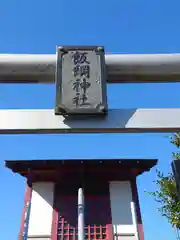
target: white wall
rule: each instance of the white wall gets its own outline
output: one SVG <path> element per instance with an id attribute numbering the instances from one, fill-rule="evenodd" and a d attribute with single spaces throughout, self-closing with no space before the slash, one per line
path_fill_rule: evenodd
<path id="1" fill-rule="evenodd" d="M 124 235 L 132 234 L 134 236 L 123 236 L 119 238 L 121 239 L 138 239 L 136 238 L 135 238 L 136 232 L 136 226 L 133 214 L 132 205 L 132 196 L 131 185 L 129 181 L 119 181 L 115 182 L 110 182 L 109 186 L 110 190 L 111 211 L 113 229 L 114 233 L 116 233 Z"/>
<path id="2" fill-rule="evenodd" d="M 36 237 L 34 236 L 41 237 L 37 239 L 49 239 L 51 235 L 52 218 L 53 214 L 53 209 L 54 189 L 54 183 L 48 182 L 36 182 L 38 183 L 33 183 L 32 190 L 33 188 L 32 193 L 31 206 L 29 222 L 28 235 L 28 239 L 31 239 L 31 237 Z M 35 239 L 37 238 L 32 238 Z"/>

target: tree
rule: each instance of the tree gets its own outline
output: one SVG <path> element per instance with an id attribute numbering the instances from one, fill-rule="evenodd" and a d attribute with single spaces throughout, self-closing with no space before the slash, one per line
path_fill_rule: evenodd
<path id="1" fill-rule="evenodd" d="M 157 186 L 157 190 L 153 192 L 149 192 L 150 195 L 154 197 L 155 201 L 157 201 L 158 202 L 160 206 L 158 208 L 159 211 L 162 216 L 166 217 L 168 221 L 173 227 L 177 229 L 177 233 L 180 228 L 180 200 L 178 199 L 178 195 L 176 187 L 176 185 L 174 177 L 172 173 L 170 173 L 165 176 L 161 171 L 157 170 L 157 179 L 158 180 L 154 181 Z M 179 150 L 180 146 L 180 133 L 176 133 L 178 134 L 174 134 L 171 138 L 171 143 L 175 145 Z M 175 159 L 180 160 L 180 153 L 178 150 L 177 152 L 172 154 L 173 160 Z M 177 238 L 180 239 L 180 237 Z"/>

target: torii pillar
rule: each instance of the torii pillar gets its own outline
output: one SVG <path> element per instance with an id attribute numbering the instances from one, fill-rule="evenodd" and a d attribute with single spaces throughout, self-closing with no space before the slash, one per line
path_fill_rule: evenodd
<path id="1" fill-rule="evenodd" d="M 136 180 L 137 176 L 150 169 L 157 164 L 157 160 L 133 159 L 83 159 L 81 160 L 42 160 L 6 161 L 6 167 L 10 168 L 13 172 L 18 173 L 27 179 L 27 185 L 25 195 L 24 205 L 19 236 L 19 240 L 46 240 L 77 239 L 77 204 L 78 200 L 77 196 L 79 187 L 82 187 L 84 191 L 85 213 L 84 239 L 93 240 L 97 239 L 138 240 L 144 240 L 143 227 L 140 210 Z"/>

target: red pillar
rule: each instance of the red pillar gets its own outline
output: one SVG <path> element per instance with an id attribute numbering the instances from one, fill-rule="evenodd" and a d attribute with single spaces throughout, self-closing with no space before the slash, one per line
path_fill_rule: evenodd
<path id="1" fill-rule="evenodd" d="M 136 177 L 135 177 L 131 180 L 131 184 L 132 194 L 133 201 L 135 204 L 136 210 L 137 222 L 138 226 L 138 230 L 140 238 L 140 240 L 144 240 L 144 236 L 143 227 L 141 215 L 140 206 L 138 194 L 138 191 L 136 181 Z"/>
<path id="2" fill-rule="evenodd" d="M 26 186 L 24 200 L 24 204 L 23 211 L 21 219 L 21 222 L 19 236 L 19 240 L 22 240 L 23 233 L 25 229 L 25 225 L 24 227 L 26 215 L 27 214 L 26 209 L 27 204 L 30 203 L 31 199 L 32 191 L 32 187 L 30 186 L 31 185 L 27 183 Z"/>

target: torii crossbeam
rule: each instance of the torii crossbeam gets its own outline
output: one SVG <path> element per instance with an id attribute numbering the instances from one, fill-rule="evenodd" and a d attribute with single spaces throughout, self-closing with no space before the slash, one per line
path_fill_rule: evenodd
<path id="1" fill-rule="evenodd" d="M 107 116 L 103 118 L 96 118 L 71 119 L 55 115 L 53 109 L 41 110 L 9 110 L 0 110 L 0 134 L 4 134 L 51 133 L 122 133 L 155 132 L 175 132 L 180 131 L 180 109 L 130 109 L 116 110 L 110 109 Z M 107 71 L 107 83 L 148 83 L 152 82 L 156 83 L 161 82 L 180 82 L 180 54 L 105 54 L 105 60 Z M 56 54 L 51 54 L 0 54 L 0 83 L 55 83 Z"/>

